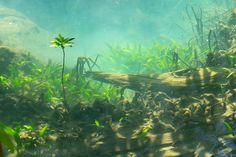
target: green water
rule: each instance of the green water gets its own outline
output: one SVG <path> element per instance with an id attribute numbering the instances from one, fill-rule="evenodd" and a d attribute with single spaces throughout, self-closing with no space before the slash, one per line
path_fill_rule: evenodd
<path id="1" fill-rule="evenodd" d="M 167 43 L 171 40 L 176 40 L 179 42 L 186 42 L 191 38 L 193 34 L 190 21 L 195 22 L 193 15 L 190 10 L 191 21 L 186 14 L 186 8 L 190 9 L 192 5 L 197 11 L 200 7 L 203 11 L 203 21 L 206 21 L 212 18 L 220 18 L 219 15 L 231 8 L 233 8 L 234 2 L 230 0 L 209 0 L 205 1 L 183 0 L 158 0 L 154 1 L 151 0 L 143 2 L 142 0 L 98 0 L 89 0 L 91 1 L 75 0 L 63 1 L 59 0 L 53 1 L 43 0 L 39 1 L 35 0 L 30 1 L 20 0 L 13 0 L 7 1 L 1 0 L 0 3 L 3 7 L 11 8 L 25 15 L 27 19 L 36 24 L 37 28 L 47 32 L 40 32 L 39 35 L 29 34 L 34 30 L 26 30 L 29 32 L 14 36 L 14 34 L 9 34 L 20 40 L 24 39 L 24 43 L 20 42 L 17 46 L 30 49 L 31 50 L 37 52 L 38 56 L 53 58 L 58 55 L 48 48 L 47 41 L 59 33 L 76 38 L 74 49 L 68 55 L 68 64 L 72 65 L 75 60 L 74 58 L 80 55 L 92 55 L 103 54 L 107 48 L 107 44 L 116 45 L 122 45 L 138 43 L 145 46 L 150 44 L 157 40 L 163 43 Z M 5 34 L 1 37 L 4 41 Z M 42 49 L 43 53 L 38 49 Z M 38 43 L 36 45 L 34 40 Z"/>
<path id="2" fill-rule="evenodd" d="M 234 0 L 101 0 L 0 0 L 0 157 L 38 157 L 42 156 L 47 157 L 167 157 L 171 156 L 190 157 L 228 157 L 235 156 L 236 148 L 235 135 L 236 93 L 235 74 L 236 58 L 236 13 Z"/>

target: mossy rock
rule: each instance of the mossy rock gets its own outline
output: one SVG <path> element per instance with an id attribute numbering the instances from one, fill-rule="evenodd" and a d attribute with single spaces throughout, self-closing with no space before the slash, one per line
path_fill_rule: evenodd
<path id="1" fill-rule="evenodd" d="M 0 74 L 7 74 L 8 72 L 9 65 L 12 61 L 17 55 L 18 52 L 17 51 L 12 49 L 8 47 L 2 46 L 0 46 Z"/>

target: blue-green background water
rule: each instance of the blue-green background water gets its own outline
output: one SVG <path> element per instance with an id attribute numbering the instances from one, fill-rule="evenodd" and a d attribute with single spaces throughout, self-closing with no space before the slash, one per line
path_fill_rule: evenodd
<path id="1" fill-rule="evenodd" d="M 9 65 L 9 68 L 3 64 L 2 71 L 9 69 L 9 75 L 4 73 L 0 78 L 1 110 L 2 119 L 15 125 L 21 125 L 26 129 L 23 138 L 28 136 L 30 140 L 26 146 L 26 152 L 30 157 L 34 153 L 40 156 L 57 156 L 84 156 L 84 153 L 88 156 L 112 156 L 109 154 L 133 156 L 148 156 L 160 156 L 155 154 L 167 156 L 169 150 L 179 156 L 201 156 L 201 154 L 215 154 L 219 156 L 232 148 L 232 153 L 235 149 L 235 137 L 222 137 L 227 134 L 233 134 L 235 129 L 235 86 L 231 78 L 235 77 L 234 71 L 227 68 L 235 68 L 234 61 L 235 57 L 234 28 L 230 23 L 222 24 L 229 19 L 236 20 L 231 14 L 236 2 L 231 0 L 66 0 L 0 0 L 0 46 L 4 45 L 29 52 L 46 63 L 50 59 L 60 64 L 55 66 L 53 64 L 43 65 L 28 57 L 22 59 Z M 66 74 L 61 73 L 62 55 L 60 48 L 49 48 L 50 42 L 59 33 L 67 37 L 76 37 L 75 42 L 72 48 L 66 48 L 66 66 L 74 66 L 78 56 L 94 57 L 100 54 L 98 65 L 103 68 L 94 70 L 121 72 L 123 75 L 110 75 L 106 73 L 91 72 L 92 78 L 83 77 L 88 68 L 86 64 L 78 64 L 77 69 L 66 69 Z M 90 81 L 97 76 L 113 83 L 117 82 L 121 87 Z M 203 32 L 196 32 L 196 16 L 203 23 Z M 160 76 L 144 77 L 144 74 L 157 74 L 184 69 L 189 69 L 173 73 L 168 73 Z M 140 91 L 136 93 L 125 89 L 127 87 Z M 68 113 L 62 108 L 68 103 L 69 107 Z M 215 34 L 211 41 L 210 28 Z M 203 41 L 198 42 L 200 35 L 204 36 Z M 149 133 L 154 139 L 147 139 Z M 123 73 L 136 74 L 143 75 L 126 75 Z M 197 67 L 208 67 L 208 68 L 191 69 Z M 50 137 L 50 142 L 43 140 Z M 192 8 L 197 12 L 195 17 Z M 7 59 L 2 58 L 2 63 Z M 33 128 L 38 128 L 35 132 Z"/>
<path id="2" fill-rule="evenodd" d="M 162 43 L 168 43 L 168 40 L 176 40 L 180 42 L 186 42 L 191 38 L 193 34 L 190 20 L 186 14 L 186 8 L 193 7 L 203 9 L 203 20 L 206 20 L 217 17 L 217 15 L 224 13 L 228 8 L 233 8 L 235 2 L 231 0 L 151 0 L 71 0 L 19 0 L 0 0 L 0 6 L 7 7 L 13 9 L 23 14 L 39 27 L 44 33 L 39 32 L 38 34 L 43 34 L 38 36 L 26 34 L 17 35 L 11 37 L 21 41 L 22 39 L 26 40 L 18 44 L 17 46 L 22 47 L 34 53 L 44 60 L 51 58 L 59 60 L 61 56 L 53 49 L 48 48 L 49 41 L 59 33 L 62 33 L 63 35 L 76 38 L 74 47 L 72 49 L 68 49 L 67 63 L 73 65 L 76 57 L 80 55 L 91 56 L 103 53 L 107 49 L 107 44 L 112 45 L 123 45 L 137 43 L 144 45 L 148 45 L 154 41 L 158 40 Z M 3 41 L 5 36 L 0 36 Z"/>

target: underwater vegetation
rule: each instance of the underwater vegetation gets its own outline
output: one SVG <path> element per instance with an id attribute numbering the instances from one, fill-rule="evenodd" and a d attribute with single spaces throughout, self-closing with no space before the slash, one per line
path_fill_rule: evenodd
<path id="1" fill-rule="evenodd" d="M 125 47 L 115 47 L 109 46 L 109 51 L 105 54 L 103 59 L 106 64 L 112 64 L 107 69 L 110 71 L 138 74 L 148 74 L 157 73 L 155 74 L 166 72 L 177 70 L 184 68 L 192 68 L 197 67 L 204 66 L 204 57 L 208 53 L 207 51 L 196 54 L 198 52 L 194 52 L 194 48 L 190 46 L 191 47 L 185 47 L 181 44 L 174 41 L 167 45 L 169 46 L 161 45 L 158 41 L 149 47 L 143 47 L 140 45 L 132 45 Z"/>
<path id="2" fill-rule="evenodd" d="M 0 156 L 2 157 L 4 156 L 3 147 L 2 145 L 7 146 L 8 149 L 12 152 L 13 152 L 19 149 L 20 147 L 20 139 L 19 135 L 16 131 L 2 123 L 0 123 L 0 142 L 1 140 L 0 147 Z"/>
<path id="3" fill-rule="evenodd" d="M 235 10 L 230 10 L 225 19 L 207 31 L 203 18 L 202 10 L 189 7 L 188 15 L 193 21 L 192 26 L 196 34 L 186 45 L 177 41 L 171 40 L 166 44 L 157 41 L 147 47 L 140 44 L 124 46 L 108 45 L 107 52 L 94 58 L 86 56 L 79 55 L 73 67 L 65 66 L 67 47 L 74 47 L 74 38 L 68 38 L 59 34 L 51 42 L 51 46 L 61 49 L 62 53 L 62 63 L 56 63 L 51 60 L 43 63 L 30 53 L 19 52 L 9 47 L 0 45 L 0 157 L 10 156 L 29 157 L 33 156 L 84 157 L 118 157 L 122 156 L 133 157 L 167 157 L 171 156 L 198 157 L 204 156 L 208 157 L 234 156 L 236 151 L 235 133 L 236 95 L 235 73 L 236 53 L 236 15 Z M 105 69 L 110 72 L 101 71 Z"/>
<path id="4" fill-rule="evenodd" d="M 64 82 L 64 78 L 65 64 L 65 48 L 68 47 L 72 47 L 73 42 L 71 42 L 75 39 L 73 38 L 66 38 L 64 37 L 60 34 L 59 33 L 58 37 L 57 37 L 52 41 L 51 42 L 51 46 L 56 47 L 60 47 L 62 49 L 63 55 L 62 71 L 61 76 L 61 81 L 63 94 L 64 104 L 67 108 L 68 109 L 67 103 L 66 100 L 66 94 Z"/>

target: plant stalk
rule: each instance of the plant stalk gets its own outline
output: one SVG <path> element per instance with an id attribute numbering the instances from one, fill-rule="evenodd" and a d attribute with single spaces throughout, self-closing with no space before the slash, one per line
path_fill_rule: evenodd
<path id="1" fill-rule="evenodd" d="M 68 109 L 68 105 L 66 99 L 66 94 L 64 82 L 64 78 L 65 64 L 65 51 L 63 47 L 62 46 L 63 58 L 63 63 L 62 67 L 61 80 L 62 89 L 63 99 L 63 103 L 66 108 L 67 109 Z"/>

